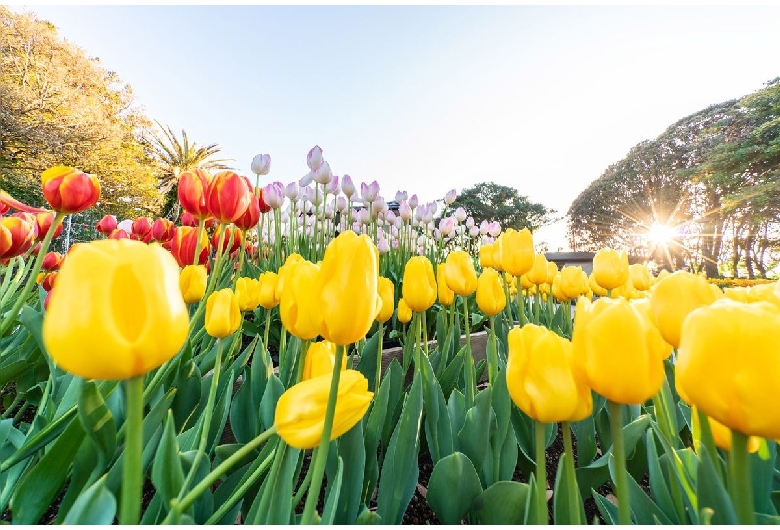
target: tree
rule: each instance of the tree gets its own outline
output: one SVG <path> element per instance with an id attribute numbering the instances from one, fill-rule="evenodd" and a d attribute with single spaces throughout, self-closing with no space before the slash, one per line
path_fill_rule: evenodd
<path id="1" fill-rule="evenodd" d="M 230 160 L 208 160 L 220 151 L 220 147 L 216 144 L 210 144 L 203 146 L 199 146 L 195 143 L 190 143 L 186 131 L 182 129 L 182 137 L 181 142 L 169 126 L 165 128 L 157 122 L 162 134 L 152 132 L 146 141 L 151 150 L 151 154 L 160 170 L 158 177 L 159 190 L 163 198 L 163 203 L 160 214 L 175 220 L 178 216 L 180 208 L 177 196 L 177 184 L 179 175 L 183 172 L 198 169 L 214 170 L 229 169 L 224 163 Z"/>
<path id="2" fill-rule="evenodd" d="M 780 83 L 775 79 L 763 89 L 745 97 L 711 106 L 678 121 L 655 139 L 643 142 L 631 149 L 624 159 L 612 165 L 577 197 L 567 212 L 571 246 L 578 250 L 595 250 L 604 246 L 623 249 L 636 256 L 653 259 L 659 266 L 674 269 L 686 266 L 695 271 L 704 271 L 710 277 L 718 276 L 725 264 L 730 261 L 731 274 L 738 276 L 743 269 L 750 278 L 756 273 L 765 276 L 780 247 Z M 656 224 L 675 230 L 674 237 L 654 244 L 648 236 Z"/>
<path id="3" fill-rule="evenodd" d="M 472 217 L 477 225 L 484 221 L 498 221 L 503 229 L 512 228 L 519 230 L 527 228 L 533 232 L 539 228 L 551 222 L 550 216 L 556 212 L 539 203 L 531 203 L 527 197 L 520 195 L 517 189 L 492 182 L 482 182 L 460 192 L 448 211 L 462 207 Z"/>
<path id="4" fill-rule="evenodd" d="M 103 68 L 98 58 L 88 58 L 82 49 L 60 38 L 54 26 L 29 14 L 16 15 L 0 5 L 0 174 L 3 188 L 20 200 L 38 206 L 45 204 L 40 189 L 40 173 L 49 167 L 61 164 L 73 166 L 99 177 L 103 194 L 96 208 L 103 212 L 128 217 L 151 213 L 160 205 L 152 164 L 139 138 L 150 122 L 136 106 L 131 87 L 122 83 L 117 74 Z"/>

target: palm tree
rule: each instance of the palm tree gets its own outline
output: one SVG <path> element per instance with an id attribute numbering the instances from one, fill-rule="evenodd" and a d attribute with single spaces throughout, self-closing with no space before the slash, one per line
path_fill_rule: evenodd
<path id="1" fill-rule="evenodd" d="M 180 141 L 170 127 L 163 127 L 160 123 L 156 122 L 162 132 L 161 136 L 153 132 L 147 142 L 151 150 L 151 155 L 156 161 L 160 168 L 159 185 L 160 192 L 163 197 L 162 216 L 175 220 L 180 212 L 177 194 L 178 177 L 183 172 L 200 168 L 211 171 L 229 169 L 225 162 L 231 162 L 233 159 L 209 159 L 222 149 L 216 144 L 201 146 L 189 141 L 186 131 L 182 128 L 182 137 Z"/>

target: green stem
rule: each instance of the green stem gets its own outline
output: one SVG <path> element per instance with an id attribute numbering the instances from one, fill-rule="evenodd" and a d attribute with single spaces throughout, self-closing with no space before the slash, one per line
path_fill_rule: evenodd
<path id="1" fill-rule="evenodd" d="M 586 520 L 583 517 L 582 502 L 577 484 L 571 430 L 569 422 L 565 421 L 561 423 L 564 445 L 564 451 L 569 456 L 566 460 L 566 466 L 564 470 L 567 487 L 568 495 L 576 498 L 569 502 L 569 521 L 572 523 L 586 524 Z"/>
<path id="2" fill-rule="evenodd" d="M 518 314 L 519 327 L 523 327 L 525 324 L 525 314 L 523 290 L 520 284 L 521 282 L 520 278 L 517 279 L 518 284 L 516 300 L 517 300 Z"/>
<path id="3" fill-rule="evenodd" d="M 384 323 L 380 322 L 379 325 L 379 337 L 377 349 L 376 370 L 374 389 L 374 392 L 377 393 L 379 389 L 381 380 L 382 357 L 383 345 L 384 327 Z"/>
<path id="4" fill-rule="evenodd" d="M 126 400 L 126 420 L 124 460 L 122 471 L 122 482 L 119 521 L 121 525 L 137 525 L 140 519 L 142 484 L 142 446 L 143 396 L 143 376 L 138 376 L 124 381 L 124 385 Z"/>
<path id="5" fill-rule="evenodd" d="M 31 272 L 22 291 L 18 296 L 14 304 L 0 325 L 0 337 L 4 336 L 7 330 L 16 319 L 22 307 L 26 302 L 32 288 L 36 283 L 37 276 L 41 269 L 44 257 L 48 251 L 53 236 L 65 216 L 63 212 L 57 212 L 55 218 L 50 227 L 42 243 Z"/>
<path id="6" fill-rule="evenodd" d="M 739 525 L 756 525 L 753 507 L 753 496 L 750 469 L 749 454 L 747 449 L 748 437 L 740 432 L 732 429 L 732 440 L 728 463 L 729 471 L 728 487 L 730 496 L 734 505 Z"/>
<path id="7" fill-rule="evenodd" d="M 466 409 L 468 410 L 474 406 L 476 389 L 475 374 L 475 367 L 471 348 L 468 303 L 467 297 L 460 297 L 462 298 L 465 317 L 464 321 L 466 341 L 465 366 L 465 377 Z"/>
<path id="8" fill-rule="evenodd" d="M 303 481 L 296 492 L 293 498 L 292 504 L 293 508 L 297 507 L 302 499 L 305 492 L 307 491 L 312 479 L 312 475 L 313 467 L 309 465 L 309 467 Z"/>
<path id="9" fill-rule="evenodd" d="M 488 368 L 489 384 L 491 388 L 496 379 L 498 370 L 497 347 L 497 341 L 495 329 L 495 316 L 489 316 L 490 328 L 490 335 L 491 347 L 488 351 Z"/>
<path id="10" fill-rule="evenodd" d="M 201 251 L 202 238 L 205 228 L 205 219 L 201 218 L 198 223 L 197 238 L 195 250 L 193 258 L 193 264 L 198 266 L 199 262 L 199 258 Z"/>
<path id="11" fill-rule="evenodd" d="M 546 463 L 545 430 L 545 424 L 535 419 L 535 443 L 536 477 L 537 524 L 544 525 L 548 525 L 547 494 Z"/>
<path id="12" fill-rule="evenodd" d="M 197 484 L 193 488 L 178 504 L 180 512 L 184 512 L 218 479 L 226 473 L 237 463 L 241 461 L 253 451 L 277 432 L 276 426 L 272 426 L 249 442 L 220 464 Z M 138 505 L 140 506 L 140 500 Z"/>
<path id="13" fill-rule="evenodd" d="M 613 442 L 613 457 L 615 461 L 616 474 L 615 481 L 616 492 L 618 501 L 618 516 L 619 524 L 624 525 L 631 525 L 630 502 L 627 475 L 623 434 L 622 415 L 622 405 L 609 400 L 609 408 L 612 438 Z"/>
<path id="14" fill-rule="evenodd" d="M 335 412 L 339 381 L 341 373 L 340 369 L 343 361 L 345 348 L 343 345 L 337 345 L 334 368 L 328 399 L 321 441 L 313 462 L 314 469 L 311 485 L 308 492 L 301 523 L 305 525 L 314 524 L 315 511 L 322 483 L 327 458 Z"/>

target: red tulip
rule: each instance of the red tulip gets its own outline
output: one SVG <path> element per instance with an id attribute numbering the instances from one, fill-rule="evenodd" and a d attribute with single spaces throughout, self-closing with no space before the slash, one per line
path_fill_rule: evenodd
<path id="1" fill-rule="evenodd" d="M 112 215 L 106 215 L 97 223 L 96 227 L 97 231 L 105 236 L 110 235 L 117 227 L 117 218 Z"/>
<path id="2" fill-rule="evenodd" d="M 114 229 L 109 235 L 108 238 L 111 239 L 128 239 L 131 237 L 130 236 L 125 230 L 116 228 L 118 229 Z"/>
<path id="3" fill-rule="evenodd" d="M 243 231 L 256 227 L 260 219 L 261 211 L 261 203 L 262 199 L 256 195 L 251 195 L 250 203 L 243 215 L 234 221 L 234 224 Z"/>
<path id="4" fill-rule="evenodd" d="M 0 258 L 5 259 L 21 255 L 28 251 L 32 246 L 35 241 L 37 230 L 34 223 L 21 216 L 0 217 Z"/>
<path id="5" fill-rule="evenodd" d="M 42 270 L 47 271 L 57 271 L 62 264 L 65 258 L 62 254 L 54 251 L 49 251 L 44 257 L 42 264 Z"/>
<path id="6" fill-rule="evenodd" d="M 221 251 L 229 254 L 235 252 L 240 246 L 242 242 L 242 232 L 236 227 L 229 224 L 225 235 Z M 218 249 L 220 236 L 222 227 L 219 227 L 212 235 L 211 241 L 213 248 Z"/>
<path id="7" fill-rule="evenodd" d="M 177 227 L 171 240 L 171 252 L 181 267 L 194 264 L 195 251 L 197 242 L 197 228 L 184 226 L 186 227 Z M 202 265 L 207 263 L 210 249 L 209 240 L 205 232 L 201 239 L 201 249 L 197 265 L 198 264 Z"/>
<path id="8" fill-rule="evenodd" d="M 172 239 L 175 228 L 175 226 L 172 221 L 162 218 L 157 218 L 152 227 L 152 236 L 154 240 L 163 243 L 170 241 Z"/>
<path id="9" fill-rule="evenodd" d="M 56 166 L 42 172 L 42 190 L 45 198 L 54 211 L 66 213 L 75 213 L 83 211 L 95 205 L 100 198 L 101 190 L 98 180 L 94 175 L 90 175 L 71 167 L 61 166 Z"/>
<path id="10" fill-rule="evenodd" d="M 206 193 L 213 178 L 206 170 L 201 169 L 197 169 L 193 171 L 185 171 L 179 176 L 178 189 L 178 197 L 183 209 L 197 219 L 204 219 L 211 216 L 207 206 Z"/>
<path id="11" fill-rule="evenodd" d="M 37 240 L 43 240 L 46 236 L 53 223 L 56 214 L 52 210 L 35 214 L 37 227 L 38 227 L 38 233 Z M 63 230 L 63 225 L 61 222 L 56 228 L 52 238 L 55 239 L 60 236 Z"/>
<path id="12" fill-rule="evenodd" d="M 206 193 L 206 203 L 211 214 L 220 221 L 227 224 L 233 222 L 244 214 L 250 203 L 252 195 L 252 188 L 248 179 L 232 171 L 223 171 L 216 174 L 210 184 Z"/>
<path id="13" fill-rule="evenodd" d="M 148 217 L 139 217 L 133 221 L 131 235 L 131 239 L 137 240 L 148 243 L 152 240 L 152 223 Z"/>

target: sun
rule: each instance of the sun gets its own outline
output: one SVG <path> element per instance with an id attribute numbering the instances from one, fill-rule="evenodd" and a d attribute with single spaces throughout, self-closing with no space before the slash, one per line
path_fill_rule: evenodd
<path id="1" fill-rule="evenodd" d="M 650 243 L 657 247 L 660 246 L 667 246 L 672 239 L 677 235 L 675 228 L 667 225 L 654 222 L 649 228 L 645 236 Z"/>

